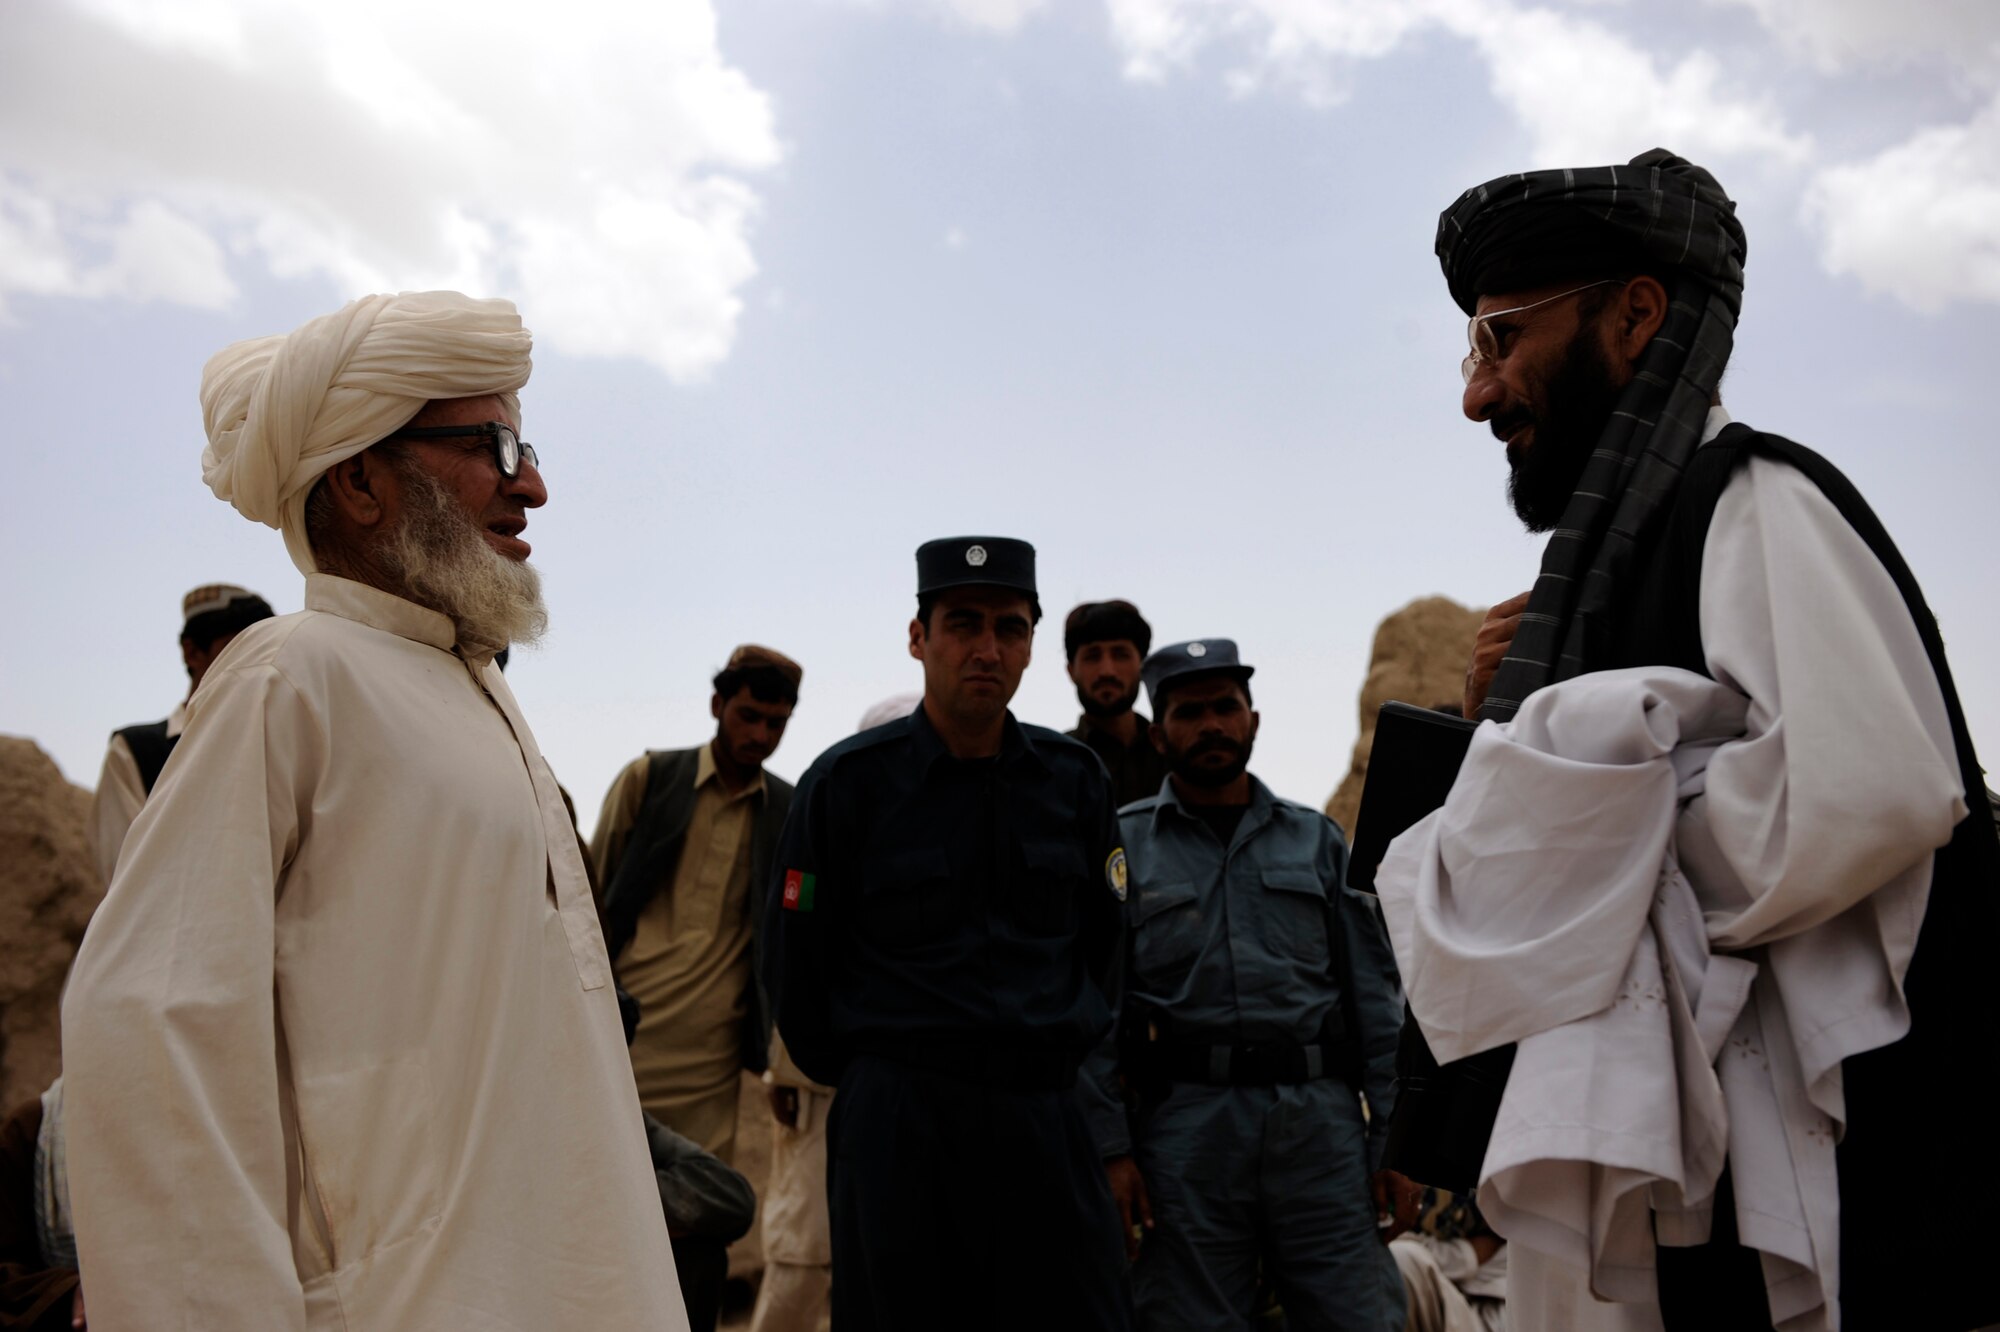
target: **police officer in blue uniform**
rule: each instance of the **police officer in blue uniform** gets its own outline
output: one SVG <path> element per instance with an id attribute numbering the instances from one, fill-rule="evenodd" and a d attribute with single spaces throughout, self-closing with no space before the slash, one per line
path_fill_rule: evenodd
<path id="1" fill-rule="evenodd" d="M 1137 1328 L 1219 1332 L 1250 1327 L 1260 1276 L 1275 1289 L 1291 1332 L 1400 1332 L 1405 1299 L 1377 1209 L 1413 1220 L 1416 1186 L 1374 1169 L 1392 1102 L 1394 1054 L 1403 1008 L 1394 959 L 1372 900 L 1344 887 L 1347 848 L 1339 829 L 1319 811 L 1279 799 L 1246 770 L 1259 723 L 1249 695 L 1252 672 L 1230 639 L 1212 638 L 1162 647 L 1141 669 L 1153 709 L 1152 735 L 1170 764 L 1161 792 L 1120 810 L 1121 837 L 1129 856 L 1128 947 L 1117 984 L 1121 1034 L 1091 1057 L 1082 1090 L 1128 1234 Z"/>
<path id="2" fill-rule="evenodd" d="M 1125 1328 L 1129 1321 L 1116 1216 L 1098 1151 L 1074 1093 L 1079 1062 L 1112 1028 L 1103 982 L 1120 949 L 1123 863 L 1105 768 L 1087 747 L 1054 731 L 1017 722 L 1007 708 L 1030 658 L 1038 606 L 1032 545 L 998 536 L 933 540 L 918 550 L 918 614 L 909 627 L 909 653 L 924 664 L 924 702 L 911 715 L 843 741 L 820 756 L 800 782 L 780 843 L 761 970 L 792 1058 L 809 1077 L 838 1088 L 828 1127 L 835 1330 Z"/>

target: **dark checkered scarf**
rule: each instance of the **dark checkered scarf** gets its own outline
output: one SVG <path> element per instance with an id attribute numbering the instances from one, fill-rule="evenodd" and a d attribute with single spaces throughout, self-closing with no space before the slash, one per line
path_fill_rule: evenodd
<path id="1" fill-rule="evenodd" d="M 1468 191 L 1441 215 L 1436 250 L 1455 300 L 1470 316 L 1480 295 L 1667 267 L 1674 273 L 1669 314 L 1642 358 L 1544 551 L 1541 570 L 1509 652 L 1496 674 L 1479 716 L 1505 721 L 1537 687 L 1596 669 L 1605 660 L 1613 617 L 1630 578 L 1636 549 L 1665 515 L 1681 475 L 1700 440 L 1711 401 L 1731 351 L 1741 299 L 1746 240 L 1727 196 L 1709 172 L 1659 148 L 1619 166 L 1551 170 L 1502 177 Z"/>

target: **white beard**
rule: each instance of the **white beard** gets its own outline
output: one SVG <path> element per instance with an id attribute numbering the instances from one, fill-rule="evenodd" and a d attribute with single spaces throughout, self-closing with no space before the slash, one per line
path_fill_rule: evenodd
<path id="1" fill-rule="evenodd" d="M 504 557 L 487 544 L 483 533 L 439 481 L 413 463 L 397 467 L 408 501 L 404 519 L 378 548 L 376 557 L 386 573 L 400 582 L 410 598 L 452 618 L 461 642 L 495 650 L 511 645 L 533 645 L 547 630 L 547 612 L 542 602 L 539 574 L 531 565 Z"/>

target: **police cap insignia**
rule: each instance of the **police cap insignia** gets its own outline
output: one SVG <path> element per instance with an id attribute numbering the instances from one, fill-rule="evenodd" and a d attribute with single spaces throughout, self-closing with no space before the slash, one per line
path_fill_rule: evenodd
<path id="1" fill-rule="evenodd" d="M 916 553 L 919 596 L 953 587 L 970 586 L 1000 586 L 1018 591 L 1036 600 L 1035 551 L 1031 543 L 1013 538 L 989 535 L 964 535 L 925 542 Z"/>
<path id="2" fill-rule="evenodd" d="M 1204 640 L 1192 640 L 1162 647 L 1147 657 L 1142 666 L 1141 677 L 1157 718 L 1168 686 L 1176 680 L 1198 676 L 1232 675 L 1246 682 L 1254 673 L 1254 668 L 1242 662 L 1235 641 L 1228 638 L 1212 638 Z"/>

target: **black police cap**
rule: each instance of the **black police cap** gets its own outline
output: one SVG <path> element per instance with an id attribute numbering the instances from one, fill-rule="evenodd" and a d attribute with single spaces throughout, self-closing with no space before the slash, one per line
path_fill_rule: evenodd
<path id="1" fill-rule="evenodd" d="M 992 536 L 966 536 L 937 539 L 925 543 L 917 549 L 918 596 L 954 587 L 980 585 L 1000 586 L 1022 592 L 1032 600 L 1037 597 L 1035 574 L 1035 547 L 1023 540 Z"/>
<path id="2" fill-rule="evenodd" d="M 1148 693 L 1149 704 L 1156 718 L 1160 717 L 1160 699 L 1163 688 L 1172 683 L 1196 676 L 1227 674 L 1246 682 L 1254 673 L 1254 667 L 1241 662 L 1236 641 L 1226 638 L 1208 638 L 1172 644 L 1161 648 L 1146 659 L 1142 666 L 1141 677 Z"/>

